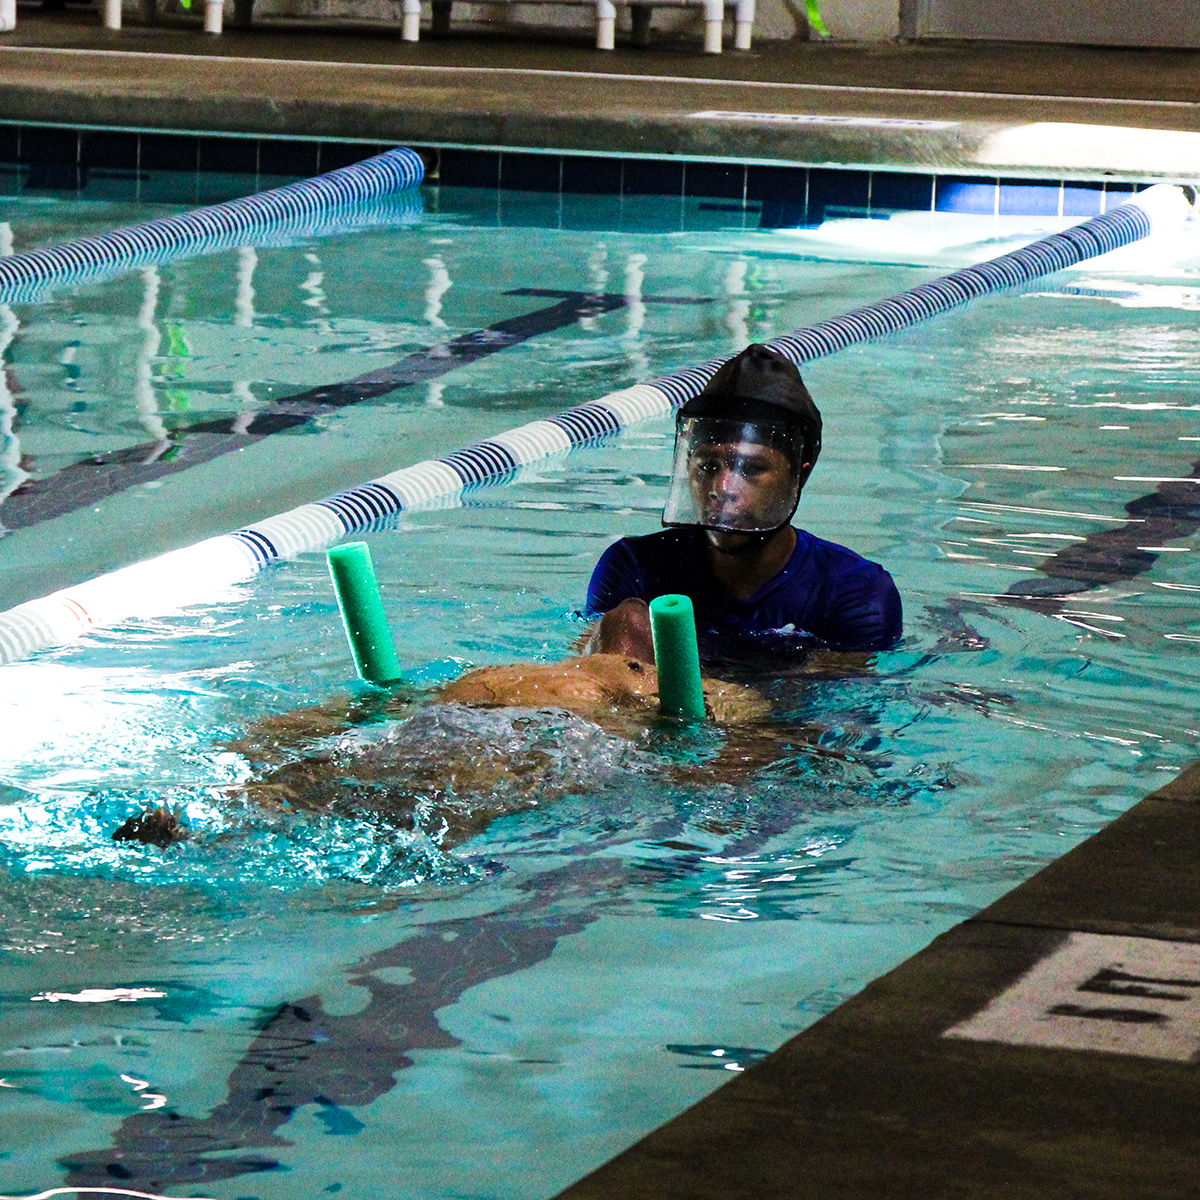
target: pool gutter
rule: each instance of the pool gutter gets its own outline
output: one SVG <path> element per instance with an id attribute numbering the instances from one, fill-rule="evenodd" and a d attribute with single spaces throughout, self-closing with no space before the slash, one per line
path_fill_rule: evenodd
<path id="1" fill-rule="evenodd" d="M 21 46 L 6 34 L 0 46 L 0 120 L 11 123 L 378 141 L 388 143 L 799 164 L 1064 179 L 1105 177 L 1181 181 L 1200 178 L 1200 104 L 1186 100 L 1122 99 L 717 78 L 707 77 L 698 58 L 692 76 L 638 75 L 600 70 L 564 71 L 548 66 L 494 67 L 332 62 L 136 50 Z"/>

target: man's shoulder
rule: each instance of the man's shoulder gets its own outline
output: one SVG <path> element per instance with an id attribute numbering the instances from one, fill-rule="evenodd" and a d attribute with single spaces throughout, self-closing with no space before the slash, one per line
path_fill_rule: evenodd
<path id="1" fill-rule="evenodd" d="M 637 596 L 648 601 L 657 595 L 681 590 L 685 581 L 695 575 L 695 555 L 687 529 L 668 529 L 651 534 L 621 538 L 609 545 L 600 558 L 593 572 L 588 591 L 588 611 L 594 613 L 606 612 L 624 599 Z"/>
<path id="2" fill-rule="evenodd" d="M 792 595 L 807 593 L 806 627 L 830 645 L 841 648 L 869 650 L 885 648 L 895 643 L 902 631 L 902 604 L 893 579 L 883 566 L 840 544 L 803 533 L 808 545 L 791 583 Z"/>
<path id="3" fill-rule="evenodd" d="M 840 570 L 850 574 L 887 574 L 886 570 L 878 563 L 841 544 L 817 536 L 804 530 L 798 530 L 798 545 L 793 557 L 794 562 L 823 570 Z"/>

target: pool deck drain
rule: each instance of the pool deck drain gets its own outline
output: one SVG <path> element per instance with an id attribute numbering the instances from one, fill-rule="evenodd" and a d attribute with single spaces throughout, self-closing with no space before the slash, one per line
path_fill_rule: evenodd
<path id="1" fill-rule="evenodd" d="M 854 47 L 761 42 L 753 52 L 705 56 L 683 41 L 604 54 L 574 41 L 544 37 L 526 45 L 484 31 L 410 44 L 379 28 L 335 34 L 295 21 L 210 38 L 180 25 L 104 31 L 91 11 L 44 14 L 23 9 L 16 31 L 0 35 L 0 112 L 4 121 L 322 138 L 356 138 L 384 142 L 857 166 L 1035 177 L 1200 178 L 1200 63 L 1187 52 L 999 45 Z"/>
<path id="2" fill-rule="evenodd" d="M 770 1056 L 566 1191 L 560 1200 L 929 1200 L 944 1197 L 979 1199 L 1195 1200 L 1200 1156 L 1200 825 L 1200 764 L 1195 764 L 1097 834 L 867 988 Z"/>

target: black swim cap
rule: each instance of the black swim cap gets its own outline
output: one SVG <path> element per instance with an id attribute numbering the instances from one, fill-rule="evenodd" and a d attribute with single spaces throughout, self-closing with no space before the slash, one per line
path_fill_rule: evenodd
<path id="1" fill-rule="evenodd" d="M 699 394 L 684 404 L 677 414 L 680 421 L 690 418 L 714 418 L 748 424 L 784 424 L 797 430 L 800 459 L 793 465 L 799 470 L 801 463 L 809 464 L 809 470 L 803 472 L 802 485 L 820 452 L 822 423 L 821 415 L 794 363 L 763 344 L 752 344 L 722 365 Z"/>

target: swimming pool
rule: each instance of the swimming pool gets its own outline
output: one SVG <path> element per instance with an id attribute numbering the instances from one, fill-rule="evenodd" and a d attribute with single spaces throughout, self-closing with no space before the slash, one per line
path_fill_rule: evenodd
<path id="1" fill-rule="evenodd" d="M 28 1193 L 66 1181 L 229 1197 L 374 1192 L 415 1197 L 550 1195 L 1126 808 L 1192 755 L 1196 640 L 1188 537 L 1194 530 L 1195 245 L 1135 248 L 1022 295 L 992 298 L 926 327 L 805 368 L 826 420 L 825 448 L 798 519 L 888 565 L 906 598 L 907 640 L 863 676 L 783 678 L 770 686 L 780 746 L 750 777 L 677 785 L 663 766 L 709 757 L 719 746 L 661 730 L 633 746 L 566 721 L 468 728 L 483 741 L 541 738 L 586 785 L 550 805 L 504 819 L 453 853 L 379 823 L 340 816 L 284 822 L 249 810 L 232 792 L 249 767 L 228 744 L 254 720 L 355 689 L 322 558 L 305 555 L 178 613 L 147 617 L 4 669 L 4 963 L 0 1188 Z M 670 370 L 836 314 L 1003 249 L 1031 223 L 924 214 L 785 232 L 719 228 L 674 234 L 544 227 L 545 198 L 505 193 L 506 224 L 496 226 L 481 190 L 441 188 L 416 224 L 193 259 L 10 311 L 6 380 L 17 416 L 6 469 L 56 480 L 89 455 L 157 443 L 164 428 L 235 417 L 274 396 L 354 377 L 499 322 L 551 309 L 561 293 L 622 299 L 448 372 L 163 478 L 13 530 L 4 539 L 0 586 L 8 601 L 201 537 Z M 442 510 L 405 514 L 368 533 L 410 680 L 430 687 L 472 664 L 568 654 L 590 565 L 614 535 L 657 528 L 671 430 L 651 421 Z M 109 228 L 132 211 L 21 199 L 5 211 L 17 246 L 56 238 L 66 223 Z M 197 838 L 168 852 L 111 843 L 110 831 L 143 802 L 184 805 Z M 433 707 L 413 718 L 417 742 L 465 734 Z"/>

